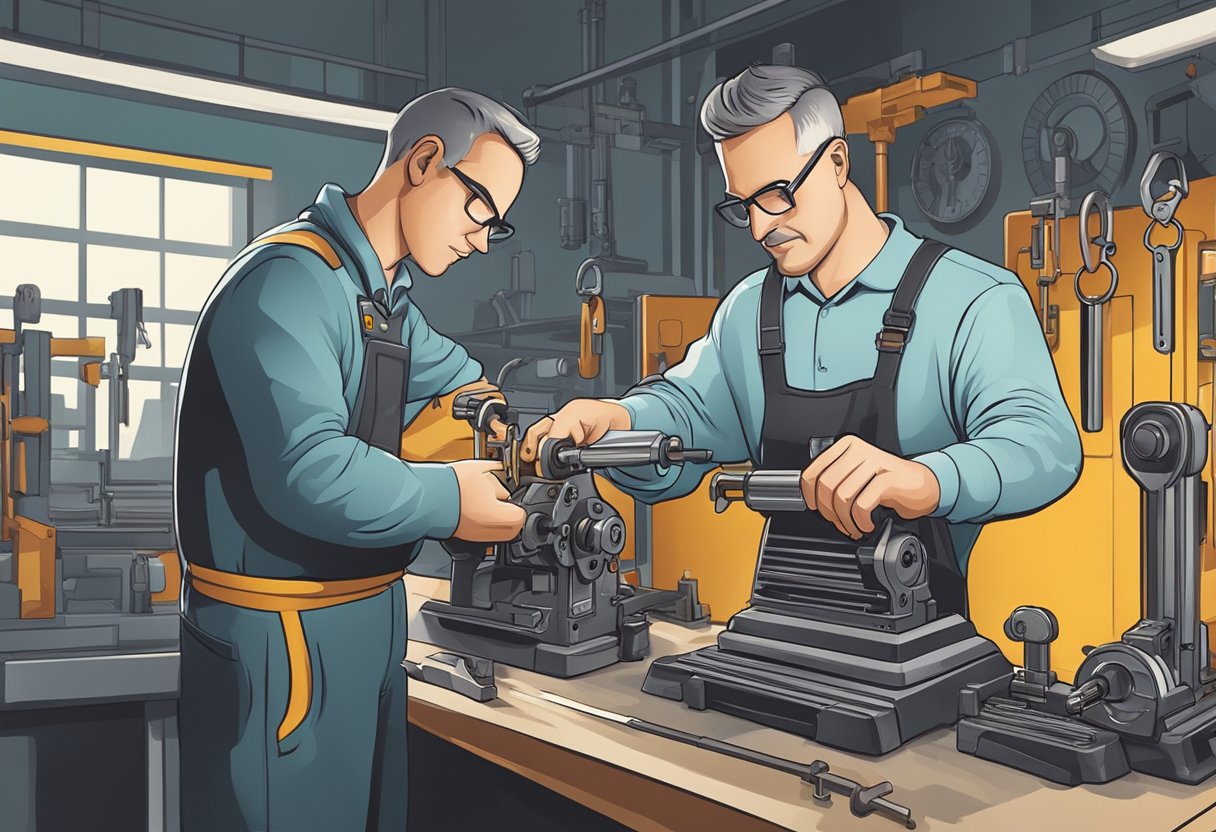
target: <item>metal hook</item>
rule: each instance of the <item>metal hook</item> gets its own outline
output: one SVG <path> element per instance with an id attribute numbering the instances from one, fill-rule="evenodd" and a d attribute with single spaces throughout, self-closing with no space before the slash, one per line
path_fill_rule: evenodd
<path id="1" fill-rule="evenodd" d="M 1150 218 L 1163 226 L 1171 225 L 1180 203 L 1189 193 L 1189 185 L 1184 164 L 1176 154 L 1164 151 L 1155 153 L 1149 159 L 1140 183 L 1140 193 L 1142 208 Z M 1167 163 L 1173 163 L 1178 177 L 1164 180 L 1165 189 L 1161 194 L 1154 196 L 1153 185 L 1161 181 L 1158 177 L 1161 167 Z"/>
<path id="2" fill-rule="evenodd" d="M 1101 265 L 1105 265 L 1114 273 L 1114 268 L 1109 259 L 1117 251 L 1113 239 L 1113 206 L 1108 195 L 1104 191 L 1096 190 L 1086 194 L 1080 209 L 1078 225 L 1084 272 L 1091 274 L 1095 273 Z M 1098 234 L 1091 238 L 1088 233 L 1088 223 L 1090 216 L 1097 213 L 1101 220 Z M 1091 246 L 1098 248 L 1098 253 L 1096 260 Z"/>

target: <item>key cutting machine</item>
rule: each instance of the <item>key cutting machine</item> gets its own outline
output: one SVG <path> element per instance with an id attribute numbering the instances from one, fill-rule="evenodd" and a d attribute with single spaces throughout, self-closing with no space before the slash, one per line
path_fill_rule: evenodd
<path id="1" fill-rule="evenodd" d="M 710 460 L 710 452 L 685 449 L 678 438 L 647 431 L 612 431 L 591 446 L 577 447 L 567 439 L 541 443 L 536 473 L 520 470 L 518 421 L 501 399 L 475 392 L 459 395 L 452 406 L 455 417 L 467 419 L 474 425 L 477 455 L 503 460 L 501 478 L 511 494 L 511 501 L 527 510 L 527 520 L 517 540 L 492 546 L 453 540 L 444 543 L 452 559 L 450 601 L 429 601 L 421 608 L 421 630 L 412 636 L 447 648 L 558 677 L 570 677 L 624 660 L 639 660 L 649 649 L 649 624 L 645 611 L 660 606 L 675 607 L 685 594 L 634 587 L 621 580 L 618 557 L 625 547 L 626 526 L 620 515 L 597 491 L 593 472 L 598 469 L 656 464 L 665 466 Z M 507 426 L 504 440 L 493 440 L 491 424 L 499 420 Z"/>
<path id="2" fill-rule="evenodd" d="M 737 500 L 768 516 L 749 607 L 734 615 L 714 646 L 684 655 L 655 659 L 642 690 L 685 702 L 692 708 L 724 711 L 853 752 L 882 755 L 927 730 L 956 722 L 958 692 L 969 685 L 983 696 L 1007 688 L 1012 669 L 994 644 L 980 635 L 962 614 L 941 612 L 933 588 L 950 586 L 951 567 L 940 560 L 937 542 L 919 538 L 913 526 L 892 513 L 875 512 L 876 529 L 859 541 L 850 540 L 805 505 L 800 486 L 801 471 L 758 471 L 742 474 L 720 474 L 711 481 L 711 495 L 719 512 Z M 795 535 L 787 522 L 775 533 L 771 517 L 785 512 L 803 512 Z M 811 440 L 811 459 L 832 441 Z"/>

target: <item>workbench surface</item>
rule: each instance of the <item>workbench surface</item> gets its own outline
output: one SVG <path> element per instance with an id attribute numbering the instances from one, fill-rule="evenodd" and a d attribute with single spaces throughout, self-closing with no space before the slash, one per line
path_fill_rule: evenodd
<path id="1" fill-rule="evenodd" d="M 691 629 L 656 621 L 651 626 L 651 656 L 641 662 L 621 663 L 567 681 L 496 664 L 497 700 L 481 704 L 453 692 L 413 680 L 409 682 L 410 722 L 636 829 L 825 830 L 899 830 L 902 825 L 878 816 L 856 818 L 839 795 L 826 807 L 811 801 L 811 787 L 792 776 L 575 712 L 527 695 L 543 689 L 588 704 L 802 762 L 822 758 L 834 772 L 867 785 L 890 779 L 895 789 L 888 799 L 909 807 L 921 832 L 944 830 L 1146 830 L 1205 832 L 1216 829 L 1216 782 L 1187 787 L 1134 772 L 1105 785 L 1070 788 L 957 752 L 953 728 L 933 731 L 880 758 L 858 756 L 714 711 L 700 711 L 640 691 L 650 659 L 712 645 L 720 628 Z M 409 658 L 417 662 L 437 649 L 413 638 L 422 634 L 417 610 L 426 599 L 447 597 L 447 581 L 413 575 L 406 577 L 410 627 Z"/>

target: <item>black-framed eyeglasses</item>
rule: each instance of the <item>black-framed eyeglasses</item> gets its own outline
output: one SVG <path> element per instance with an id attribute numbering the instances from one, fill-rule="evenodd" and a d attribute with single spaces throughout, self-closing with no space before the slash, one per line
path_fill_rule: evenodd
<path id="1" fill-rule="evenodd" d="M 794 195 L 827 149 L 838 137 L 833 136 L 821 144 L 803 168 L 792 181 L 777 180 L 765 186 L 746 198 L 731 197 L 717 204 L 714 210 L 730 225 L 744 229 L 750 225 L 749 207 L 753 204 L 763 212 L 772 216 L 780 215 L 792 209 L 796 204 Z"/>
<path id="2" fill-rule="evenodd" d="M 511 237 L 516 230 L 502 218 L 487 189 L 454 166 L 449 168 L 457 178 L 469 191 L 470 195 L 464 206 L 465 213 L 474 222 L 489 229 L 488 242 L 501 242 Z"/>

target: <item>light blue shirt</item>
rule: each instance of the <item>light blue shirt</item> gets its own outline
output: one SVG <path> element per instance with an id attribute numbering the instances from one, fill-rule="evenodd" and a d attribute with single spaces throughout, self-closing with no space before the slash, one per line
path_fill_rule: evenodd
<path id="1" fill-rule="evenodd" d="M 901 363 L 896 392 L 896 424 L 903 452 L 932 471 L 940 486 L 940 503 L 933 516 L 949 520 L 957 557 L 963 569 L 984 521 L 1029 513 L 1057 499 L 1076 482 L 1082 463 L 1080 440 L 1026 290 L 1011 271 L 953 249 L 938 262 L 917 303 L 915 323 Z M 659 430 L 682 437 L 690 447 L 712 449 L 715 464 L 757 460 L 764 415 L 764 389 L 758 350 L 759 302 L 765 269 L 743 279 L 719 305 L 706 336 L 690 346 L 684 361 L 670 368 L 655 385 L 633 391 L 619 401 L 630 413 L 634 429 Z M 874 341 L 897 284 L 919 241 L 895 215 L 883 214 L 891 230 L 886 242 L 867 268 L 828 300 L 807 276 L 787 278 L 783 315 L 786 375 L 790 387 L 823 391 L 873 376 L 878 358 Z M 681 497 L 696 488 L 709 466 L 688 465 L 668 469 L 636 468 L 613 472 L 613 480 L 644 503 Z"/>

